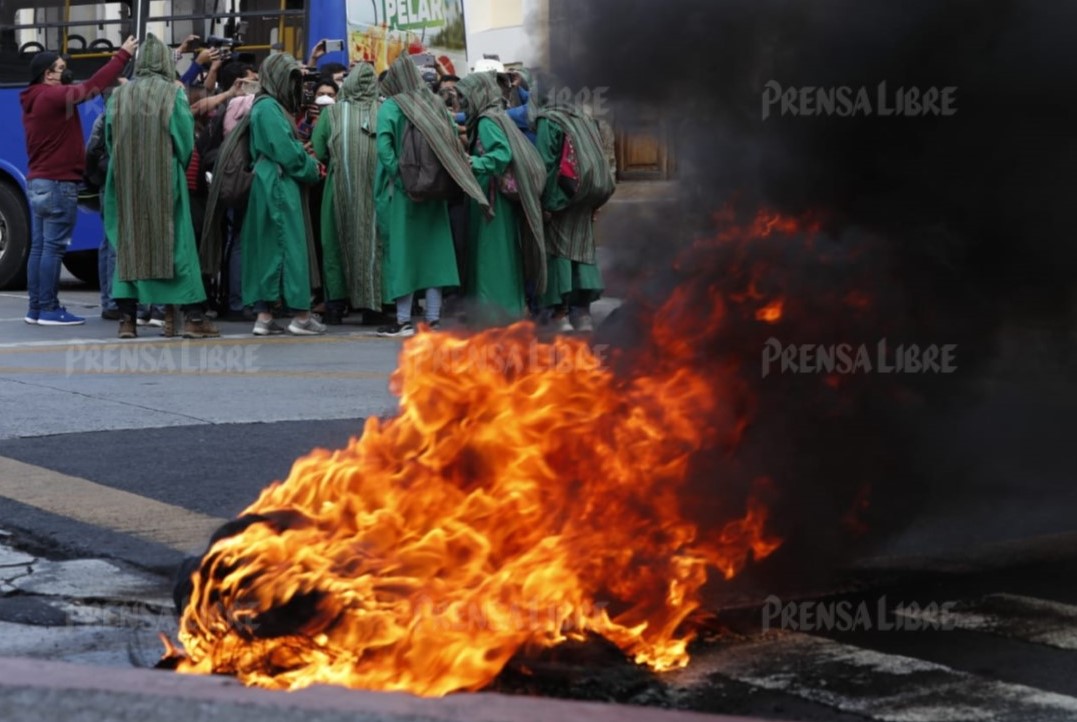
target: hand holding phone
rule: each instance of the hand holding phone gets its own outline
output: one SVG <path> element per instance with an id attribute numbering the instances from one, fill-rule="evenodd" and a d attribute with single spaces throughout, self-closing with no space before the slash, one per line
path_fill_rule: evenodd
<path id="1" fill-rule="evenodd" d="M 184 53 L 197 50 L 201 44 L 201 37 L 195 34 L 190 34 L 180 44 L 177 52 Z"/>
<path id="2" fill-rule="evenodd" d="M 323 40 L 325 51 L 326 53 L 339 52 L 344 49 L 344 41 L 339 39 L 337 40 Z"/>

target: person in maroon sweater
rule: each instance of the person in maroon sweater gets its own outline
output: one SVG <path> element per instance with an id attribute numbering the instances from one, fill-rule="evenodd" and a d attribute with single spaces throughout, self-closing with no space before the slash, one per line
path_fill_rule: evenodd
<path id="1" fill-rule="evenodd" d="M 58 287 L 62 258 L 71 242 L 77 213 L 77 189 L 85 168 L 85 150 L 81 121 L 75 106 L 96 96 L 115 82 L 138 48 L 138 41 L 130 36 L 109 62 L 85 82 L 73 85 L 64 58 L 50 51 L 37 52 L 30 62 L 30 86 L 20 93 L 27 152 L 29 161 L 28 192 L 31 211 L 31 245 L 27 271 L 29 299 L 29 310 L 24 320 L 28 323 L 47 326 L 83 324 L 84 319 L 69 313 L 59 304 Z"/>

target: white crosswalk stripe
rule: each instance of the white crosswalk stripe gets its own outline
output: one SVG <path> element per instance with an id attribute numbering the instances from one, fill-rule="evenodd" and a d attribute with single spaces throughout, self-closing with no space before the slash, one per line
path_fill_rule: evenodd
<path id="1" fill-rule="evenodd" d="M 920 612 L 916 613 L 898 612 L 904 616 L 919 618 L 923 621 L 969 631 L 981 632 L 1068 650 L 1077 650 L 1077 606 L 1023 596 L 1007 594 L 993 594 L 944 612 Z"/>
<path id="2" fill-rule="evenodd" d="M 805 634 L 784 632 L 768 632 L 746 642 L 708 651 L 694 658 L 687 669 L 670 675 L 667 681 L 675 688 L 691 690 L 716 675 L 764 689 L 781 692 L 881 722 L 1070 722 L 1077 718 L 1077 698 L 1020 685 L 983 678 L 939 664 L 904 656 L 881 653 Z"/>

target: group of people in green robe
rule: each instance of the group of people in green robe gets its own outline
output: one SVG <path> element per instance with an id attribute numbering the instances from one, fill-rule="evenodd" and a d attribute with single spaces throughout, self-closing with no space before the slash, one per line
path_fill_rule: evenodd
<path id="1" fill-rule="evenodd" d="M 326 327 L 311 310 L 312 290 L 320 285 L 327 300 L 376 311 L 395 306 L 395 321 L 378 329 L 381 336 L 413 335 L 412 314 L 415 294 L 425 293 L 425 322 L 433 329 L 440 324 L 443 290 L 461 288 L 469 316 L 484 324 L 517 321 L 536 311 L 561 324 L 570 308 L 585 308 L 601 294 L 602 282 L 595 260 L 593 212 L 612 192 L 612 177 L 592 182 L 608 170 L 592 120 L 574 108 L 543 107 L 532 93 L 533 143 L 506 114 L 504 90 L 493 73 L 473 73 L 457 84 L 467 132 L 458 127 L 443 100 L 429 90 L 414 62 L 403 54 L 379 81 L 372 66 L 360 63 L 345 77 L 337 101 L 322 113 L 308 146 L 297 137 L 295 118 L 302 102 L 303 70 L 293 57 L 280 53 L 269 56 L 260 68 L 261 94 L 220 151 L 223 159 L 232 139 L 247 138 L 254 169 L 241 230 L 243 301 L 256 310 L 255 335 L 281 334 L 272 311 L 283 306 L 295 314 L 286 330 L 299 336 L 325 333 Z M 112 155 L 103 203 L 107 237 L 118 252 L 113 294 L 123 314 L 121 336 L 134 334 L 134 303 L 165 304 L 184 313 L 184 336 L 205 337 L 220 333 L 203 315 L 206 296 L 202 275 L 220 268 L 212 240 L 225 210 L 211 188 L 200 255 L 188 207 L 185 170 L 193 145 L 193 120 L 168 48 L 151 34 L 143 44 L 135 68 L 137 80 L 114 93 L 106 115 L 106 143 Z M 466 261 L 458 268 L 447 199 L 416 200 L 405 189 L 399 166 L 409 125 L 419 132 L 469 205 Z M 324 180 L 319 238 L 313 238 L 308 188 Z M 563 180 L 567 136 L 573 157 L 574 188 L 567 190 Z M 166 333 L 178 333 L 178 316 L 166 320 Z"/>

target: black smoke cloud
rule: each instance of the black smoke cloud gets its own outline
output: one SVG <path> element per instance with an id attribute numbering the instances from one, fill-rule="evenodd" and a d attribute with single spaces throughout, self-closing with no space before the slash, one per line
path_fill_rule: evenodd
<path id="1" fill-rule="evenodd" d="M 1072 477 L 1073 462 L 1057 427 L 1058 405 L 1071 411 L 1077 241 L 1073 203 L 1077 196 L 1077 53 L 1073 53 L 1077 3 L 1055 2 L 916 0 L 909 2 L 726 0 L 652 2 L 592 0 L 571 5 L 571 23 L 551 27 L 552 70 L 572 87 L 608 87 L 617 126 L 630 129 L 646 108 L 662 106 L 674 140 L 681 206 L 611 242 L 618 267 L 628 269 L 636 297 L 604 331 L 606 340 L 623 341 L 674 288 L 711 285 L 728 294 L 742 289 L 729 248 L 698 251 L 677 271 L 665 271 L 675 246 L 715 232 L 714 211 L 731 203 L 745 220 L 761 208 L 821 219 L 823 233 L 810 244 L 774 238 L 753 245 L 754 258 L 769 267 L 760 283 L 790 300 L 781 325 L 766 329 L 749 317 L 731 319 L 703 353 L 738 365 L 758 397 L 752 424 L 735 456 L 723 451 L 698 461 L 697 507 L 715 511 L 762 474 L 774 478 L 778 492 L 775 523 L 790 540 L 774 568 L 807 569 L 870 553 L 915 520 L 949 511 L 959 521 L 973 505 L 994 499 L 1001 508 L 1018 494 L 1048 507 L 1075 502 L 1056 480 Z M 769 336 L 786 343 L 955 344 L 960 372 L 952 375 L 860 376 L 845 378 L 839 394 L 827 394 L 815 376 L 759 376 L 760 353 Z M 954 114 L 915 117 L 783 115 L 778 105 L 763 119 L 764 90 L 769 82 L 787 88 L 865 87 L 875 100 L 877 88 L 953 88 Z M 1042 528 L 1000 508 L 998 518 L 969 524 L 998 524 L 1000 537 L 1039 533 Z M 861 515 L 872 531 L 862 538 L 848 535 L 848 512 L 865 486 L 871 487 L 871 504 Z M 1067 394 L 1055 395 L 1052 413 L 1044 414 L 1035 392 L 1055 378 Z M 872 299 L 870 313 L 856 314 L 843 301 L 849 291 L 866 292 Z M 959 545 L 985 540 L 983 530 L 955 531 L 946 541 Z M 687 295 L 701 314 L 710 303 L 703 292 Z M 999 431 L 1008 423 L 1026 427 L 1020 439 Z"/>
<path id="2" fill-rule="evenodd" d="M 1072 53 L 1077 6 L 1063 2 L 967 2 L 924 0 L 901 4 L 847 0 L 817 2 L 762 0 L 675 1 L 663 4 L 595 0 L 575 7 L 568 41 L 574 51 L 551 55 L 572 59 L 554 69 L 575 87 L 611 87 L 610 95 L 626 107 L 662 104 L 673 114 L 682 175 L 702 203 L 734 194 L 790 212 L 825 209 L 838 214 L 840 223 L 901 236 L 928 256 L 939 254 L 1006 287 L 1045 284 L 1044 273 L 1058 279 L 1074 269 L 1074 219 L 1068 209 L 1076 193 L 1077 54 Z M 785 87 L 878 87 L 956 88 L 956 114 L 951 117 L 762 117 L 763 88 L 773 80 Z"/>

